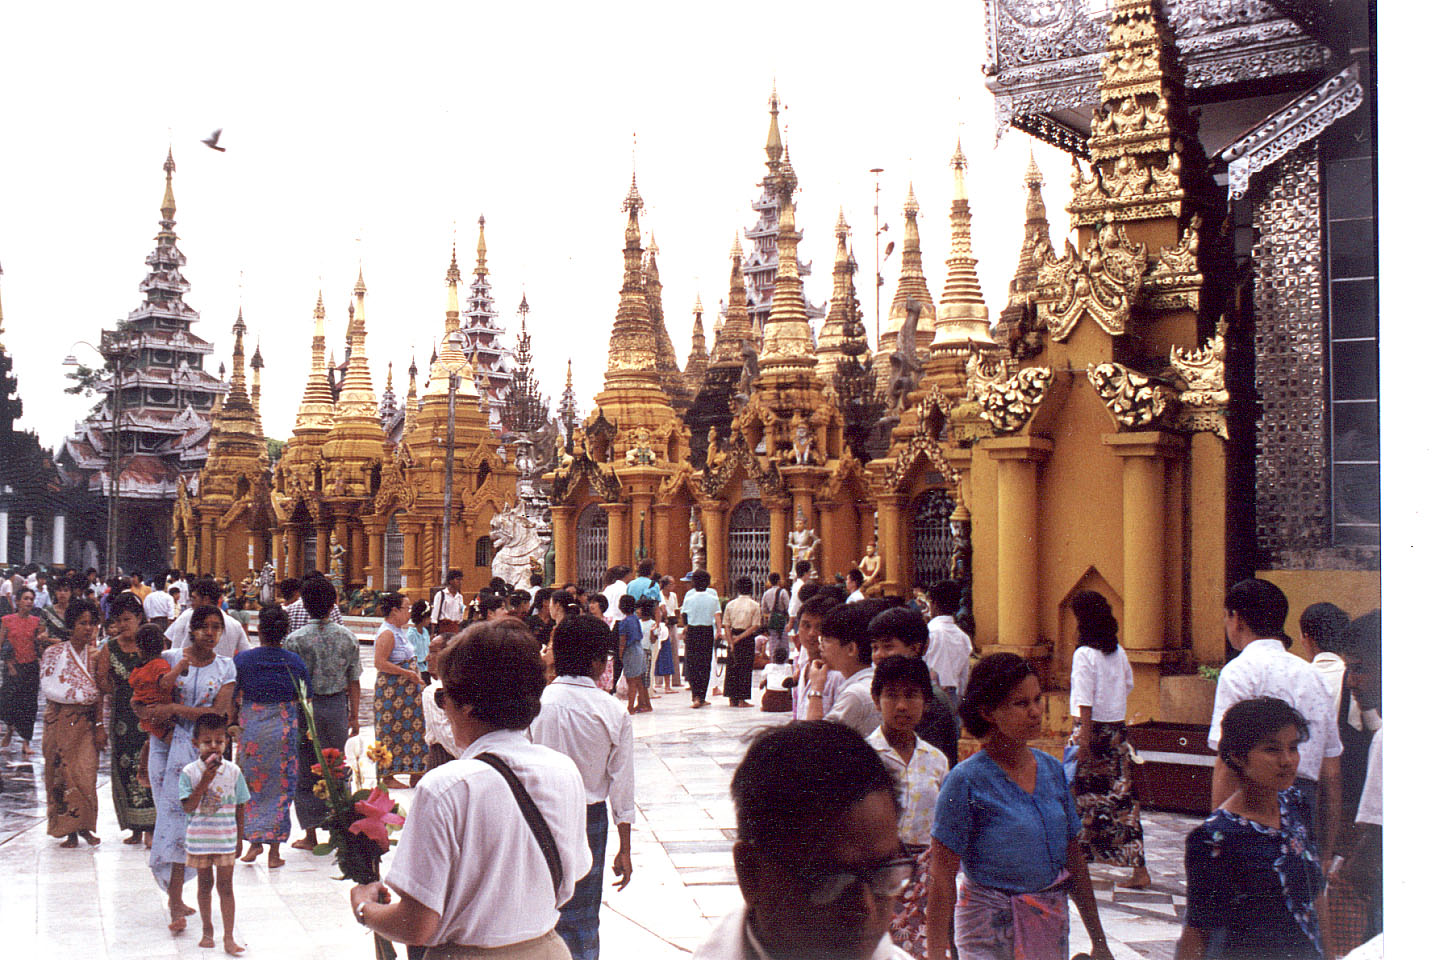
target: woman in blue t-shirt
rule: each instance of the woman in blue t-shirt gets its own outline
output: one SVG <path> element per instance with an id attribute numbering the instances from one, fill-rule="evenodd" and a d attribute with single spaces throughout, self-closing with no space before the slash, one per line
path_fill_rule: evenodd
<path id="1" fill-rule="evenodd" d="M 240 860 L 253 863 L 266 843 L 270 846 L 268 865 L 274 869 L 284 865 L 279 846 L 289 840 L 292 807 L 299 779 L 301 738 L 296 679 L 304 681 L 307 690 L 311 681 L 305 663 L 297 654 L 281 647 L 288 630 L 288 616 L 278 605 L 268 605 L 259 612 L 260 646 L 240 652 L 234 659 L 240 733 L 236 743 L 235 758 L 245 777 L 250 796 L 245 806 L 244 838 L 251 845 Z"/>
<path id="2" fill-rule="evenodd" d="M 1028 746 L 1041 732 L 1045 697 L 1032 667 L 1019 656 L 1001 652 L 982 659 L 970 676 L 960 711 L 966 729 L 982 741 L 982 750 L 953 769 L 945 780 L 936 806 L 929 857 L 930 885 L 926 916 L 929 960 L 945 958 L 952 909 L 958 956 L 980 960 L 1061 960 L 1069 956 L 1067 892 L 1073 898 L 1092 941 L 1090 953 L 1097 960 L 1111 958 L 1101 927 L 1085 858 L 1077 842 L 1080 822 L 1059 760 Z M 957 899 L 956 876 L 962 866 L 964 873 Z"/>

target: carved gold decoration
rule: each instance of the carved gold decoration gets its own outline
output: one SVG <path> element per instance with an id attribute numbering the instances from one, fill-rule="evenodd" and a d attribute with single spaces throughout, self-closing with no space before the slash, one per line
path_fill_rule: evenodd
<path id="1" fill-rule="evenodd" d="M 1024 427 L 1037 409 L 1054 379 L 1053 371 L 1046 367 L 1030 367 L 1022 369 L 1002 382 L 986 382 L 979 390 L 980 417 L 992 425 L 996 433 L 1013 433 Z"/>
<path id="2" fill-rule="evenodd" d="M 1164 380 L 1146 376 L 1117 363 L 1109 362 L 1087 366 L 1087 377 L 1123 429 L 1151 428 L 1173 423 L 1179 411 L 1179 398 L 1174 387 Z"/>
<path id="3" fill-rule="evenodd" d="M 1198 257 L 1200 245 L 1200 219 L 1197 215 L 1184 230 L 1178 243 L 1172 246 L 1161 248 L 1156 259 L 1152 260 L 1143 279 L 1143 294 L 1145 307 L 1156 310 L 1185 309 L 1198 310 L 1200 291 L 1204 278 L 1198 267 Z"/>
<path id="4" fill-rule="evenodd" d="M 817 492 L 820 501 L 838 502 L 851 496 L 845 489 L 847 485 L 853 484 L 855 493 L 861 501 L 869 501 L 872 496 L 869 476 L 860 462 L 847 447 L 843 452 L 841 458 Z"/>
<path id="5" fill-rule="evenodd" d="M 944 449 L 939 441 L 923 434 L 918 434 L 902 447 L 892 463 L 886 467 L 884 475 L 886 489 L 896 491 L 913 476 L 919 463 L 927 462 L 945 477 L 947 484 L 953 486 L 960 482 L 960 472 L 944 457 Z"/>
<path id="6" fill-rule="evenodd" d="M 1123 228 L 1113 223 L 1105 223 L 1082 257 L 1067 240 L 1063 257 L 1055 257 L 1048 243 L 1042 242 L 1037 248 L 1037 314 L 1056 342 L 1067 339 L 1083 315 L 1088 314 L 1107 332 L 1114 336 L 1125 333 L 1132 309 L 1139 295 L 1147 262 L 1145 244 L 1130 242 Z"/>
<path id="7" fill-rule="evenodd" d="M 1228 439 L 1228 409 L 1229 395 L 1225 382 L 1225 325 L 1222 321 L 1216 332 L 1204 346 L 1188 351 L 1172 346 L 1168 372 L 1174 376 L 1179 384 L 1180 424 L 1186 429 L 1196 432 L 1211 431 L 1223 439 Z"/>
<path id="8" fill-rule="evenodd" d="M 1093 225 L 1109 220 L 1130 221 L 1181 215 L 1186 193 L 1182 186 L 1183 163 L 1180 144 L 1176 144 L 1175 152 L 1157 155 L 1165 161 L 1155 164 L 1148 157 L 1138 158 L 1128 153 L 1119 155 L 1108 174 L 1096 166 L 1087 177 L 1077 159 L 1072 176 L 1073 199 L 1067 206 L 1072 226 Z"/>

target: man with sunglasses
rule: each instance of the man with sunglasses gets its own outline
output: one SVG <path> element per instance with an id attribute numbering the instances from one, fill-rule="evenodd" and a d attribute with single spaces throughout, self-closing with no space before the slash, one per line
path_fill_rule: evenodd
<path id="1" fill-rule="evenodd" d="M 731 786 L 739 834 L 732 854 L 745 907 L 728 917 L 694 954 L 694 960 L 908 960 L 909 955 L 890 942 L 887 932 L 896 900 L 914 877 L 915 862 L 905 856 L 898 835 L 898 808 L 893 783 L 878 755 L 855 730 L 830 721 L 806 721 L 770 728 L 755 739 L 734 774 Z"/>

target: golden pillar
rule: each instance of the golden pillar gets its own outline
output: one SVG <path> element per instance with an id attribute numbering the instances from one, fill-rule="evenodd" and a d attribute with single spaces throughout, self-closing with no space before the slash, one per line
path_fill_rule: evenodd
<path id="1" fill-rule="evenodd" d="M 365 518 L 364 527 L 368 541 L 367 562 L 364 568 L 366 590 L 382 590 L 391 585 L 384 583 L 384 518 Z"/>
<path id="2" fill-rule="evenodd" d="M 303 543 L 300 529 L 298 525 L 294 523 L 286 524 L 285 532 L 286 542 L 288 546 L 286 558 L 286 577 L 299 579 L 303 573 Z"/>
<path id="3" fill-rule="evenodd" d="M 247 558 L 249 569 L 258 570 L 265 564 L 265 548 L 263 531 L 251 529 L 248 531 Z"/>
<path id="4" fill-rule="evenodd" d="M 555 582 L 553 586 L 576 581 L 576 559 L 575 526 L 577 510 L 574 506 L 551 506 L 552 533 L 555 552 Z"/>
<path id="5" fill-rule="evenodd" d="M 723 585 L 727 564 L 728 540 L 726 535 L 725 514 L 727 504 L 722 501 L 706 501 L 702 506 L 702 519 L 705 536 L 706 553 L 705 557 L 706 567 L 711 576 L 712 584 L 718 588 Z"/>
<path id="6" fill-rule="evenodd" d="M 777 498 L 763 502 L 769 512 L 769 569 L 784 576 L 789 568 L 786 563 L 788 523 L 788 509 L 790 504 L 786 499 Z M 763 590 L 765 585 L 760 583 L 759 587 Z"/>
<path id="7" fill-rule="evenodd" d="M 628 547 L 626 540 L 626 516 L 627 504 L 623 503 L 602 503 L 602 508 L 607 516 L 607 567 L 613 567 L 627 563 Z"/>
<path id="8" fill-rule="evenodd" d="M 1166 601 L 1168 594 L 1166 575 L 1170 555 L 1166 541 L 1166 461 L 1180 455 L 1184 448 L 1183 440 L 1161 430 L 1103 435 L 1102 440 L 1122 461 L 1122 522 L 1124 618 L 1122 640 L 1128 650 L 1157 650 L 1166 647 Z"/>
<path id="9" fill-rule="evenodd" d="M 348 568 L 350 575 L 350 582 L 363 582 L 366 570 L 369 564 L 368 540 L 362 522 L 358 519 L 350 528 L 350 547 Z"/>
<path id="10" fill-rule="evenodd" d="M 271 558 L 273 562 L 277 582 L 287 576 L 284 564 L 284 529 L 278 525 L 270 530 L 271 546 Z"/>
<path id="11" fill-rule="evenodd" d="M 423 588 L 420 577 L 420 523 L 413 521 L 403 521 L 400 525 L 403 541 L 402 561 L 400 570 L 401 582 L 401 590 L 413 598 L 422 594 Z"/>
<path id="12" fill-rule="evenodd" d="M 675 509 L 672 505 L 654 505 L 651 510 L 653 529 L 651 542 L 653 546 L 652 553 L 657 565 L 657 576 L 679 569 L 675 563 L 671 541 L 673 531 L 672 524 L 672 515 Z"/>
<path id="13" fill-rule="evenodd" d="M 1030 648 L 1039 640 L 1038 619 L 1038 553 L 1037 468 L 1054 449 L 1053 441 L 1040 437 L 1018 436 L 984 441 L 983 447 L 992 460 L 996 460 L 998 477 L 996 546 L 999 601 L 997 617 L 998 641 L 1001 647 Z"/>
<path id="14" fill-rule="evenodd" d="M 316 529 L 317 544 L 316 549 L 316 568 L 323 574 L 329 575 L 329 551 L 332 528 L 328 525 L 321 526 L 317 524 Z"/>
<path id="15" fill-rule="evenodd" d="M 223 575 L 216 562 L 216 539 L 215 520 L 210 517 L 202 518 L 200 525 L 201 534 L 200 573 L 211 573 L 217 576 Z"/>
<path id="16" fill-rule="evenodd" d="M 902 556 L 903 534 L 903 511 L 904 495 L 897 493 L 879 493 L 877 497 L 879 551 L 883 559 L 885 577 L 881 582 L 881 592 L 885 595 L 895 595 L 903 593 L 907 585 L 902 578 L 902 571 L 908 571 L 911 565 L 906 557 Z"/>

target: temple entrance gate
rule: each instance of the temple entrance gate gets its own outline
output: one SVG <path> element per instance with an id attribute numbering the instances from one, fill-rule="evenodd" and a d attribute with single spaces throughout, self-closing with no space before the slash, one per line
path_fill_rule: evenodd
<path id="1" fill-rule="evenodd" d="M 591 504 L 582 510 L 577 522 L 576 553 L 576 577 L 578 586 L 587 591 L 598 590 L 601 586 L 607 568 L 608 548 L 608 519 L 604 510 L 597 504 Z"/>
<path id="2" fill-rule="evenodd" d="M 954 541 L 949 526 L 950 516 L 956 506 L 953 497 L 944 489 L 933 489 L 923 493 L 915 499 L 912 511 L 913 559 L 912 584 L 928 586 L 951 575 Z"/>
<path id="3" fill-rule="evenodd" d="M 727 594 L 734 596 L 734 585 L 739 577 L 749 577 L 752 582 L 752 592 L 757 594 L 764 589 L 770 569 L 770 515 L 759 499 L 745 499 L 736 504 L 729 517 L 728 538 Z"/>
<path id="4" fill-rule="evenodd" d="M 400 528 L 397 512 L 390 517 L 384 535 L 384 557 L 382 581 L 376 588 L 383 590 L 397 589 L 401 581 L 400 569 L 403 561 L 404 538 Z"/>

